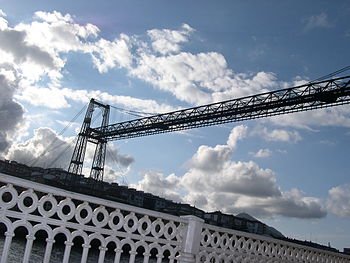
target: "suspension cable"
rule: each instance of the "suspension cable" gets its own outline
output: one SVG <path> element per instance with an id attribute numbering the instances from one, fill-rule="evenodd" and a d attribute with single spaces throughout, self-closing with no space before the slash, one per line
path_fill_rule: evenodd
<path id="1" fill-rule="evenodd" d="M 307 83 L 311 83 L 320 81 L 331 78 L 340 74 L 349 70 L 350 70 L 350 66 L 345 66 L 347 67 L 344 67 L 331 73 L 318 78 L 313 80 Z"/>
<path id="2" fill-rule="evenodd" d="M 57 161 L 65 154 L 63 153 L 66 153 L 72 146 L 69 142 L 68 145 L 58 154 L 57 154 L 56 158 L 55 158 L 49 163 L 48 168 L 52 167 L 56 162 Z M 72 143 L 74 145 L 76 143 L 78 136 L 75 136 L 75 137 Z M 60 146 L 64 144 L 65 142 L 61 144 L 60 145 Z M 57 146 L 56 148 L 58 148 Z"/>
<path id="3" fill-rule="evenodd" d="M 111 107 L 121 112 L 125 112 L 123 113 L 129 114 L 136 117 L 142 117 L 154 115 L 156 115 L 159 113 L 153 113 L 138 111 L 126 109 L 110 105 L 110 107 Z"/>
<path id="4" fill-rule="evenodd" d="M 125 176 L 125 172 L 123 172 L 123 170 L 120 166 L 118 160 L 118 159 L 114 153 L 113 153 L 111 149 L 108 148 L 110 147 L 107 143 L 107 148 L 106 146 L 107 152 L 112 159 L 113 161 L 116 165 L 118 169 L 121 173 L 121 176 L 125 184 L 128 185 L 128 182 L 126 177 Z"/>
<path id="5" fill-rule="evenodd" d="M 63 144 L 63 143 L 58 146 L 57 145 L 51 148 L 50 147 L 54 145 L 58 139 L 58 137 L 62 135 L 75 121 L 85 110 L 88 104 L 85 104 L 82 108 L 72 119 L 60 132 L 48 145 L 44 151 L 38 156 L 33 158 L 31 162 L 30 166 L 34 166 L 41 158 L 49 152 L 57 148 Z"/>

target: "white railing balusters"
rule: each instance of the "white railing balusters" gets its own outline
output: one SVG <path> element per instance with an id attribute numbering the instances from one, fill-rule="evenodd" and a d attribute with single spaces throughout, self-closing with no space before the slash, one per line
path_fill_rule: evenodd
<path id="1" fill-rule="evenodd" d="M 226 229 L 210 225 L 204 224 L 203 229 L 201 234 L 202 238 L 200 242 L 200 251 L 196 256 L 196 262 L 209 262 L 213 261 L 234 262 L 286 262 L 286 263 L 293 262 L 337 262 L 335 263 L 345 262 L 350 263 L 350 256 L 330 251 L 327 251 L 283 241 L 238 231 Z"/>
<path id="2" fill-rule="evenodd" d="M 3 250 L 2 252 L 1 263 L 7 263 L 8 254 L 10 250 L 11 242 L 12 244 L 12 239 L 15 235 L 14 232 L 13 232 L 10 230 L 5 232 L 5 240 Z"/>
<path id="3" fill-rule="evenodd" d="M 86 263 L 91 245 L 98 241 L 99 247 L 98 263 L 104 263 L 109 244 L 113 243 L 114 251 L 114 263 L 119 263 L 123 252 L 129 251 L 128 263 L 135 263 L 136 256 L 143 252 L 143 263 L 149 263 L 151 256 L 155 255 L 157 263 L 162 263 L 166 254 L 170 263 L 178 262 L 183 263 L 207 262 L 226 263 L 258 263 L 262 262 L 281 263 L 311 262 L 320 263 L 350 263 L 350 256 L 346 255 L 299 245 L 270 238 L 204 224 L 203 220 L 193 216 L 179 217 L 76 193 L 32 182 L 0 173 L 0 181 L 3 186 L 0 189 L 0 223 L 6 226 L 4 246 L 1 257 L 1 263 L 7 263 L 10 249 L 15 230 L 20 227 L 25 228 L 27 232 L 23 262 L 29 262 L 34 240 L 38 237 L 37 232 L 44 231 L 47 236 L 43 263 L 49 263 L 55 239 L 59 235 L 63 235 L 65 247 L 63 258 L 64 263 L 68 263 L 76 238 L 83 241 L 82 248 L 81 263 Z"/>
<path id="4" fill-rule="evenodd" d="M 81 261 L 81 263 L 86 263 L 87 261 L 88 253 L 91 246 L 88 244 L 82 244 L 83 250 Z"/>
<path id="5" fill-rule="evenodd" d="M 121 248 L 116 248 L 114 251 L 116 252 L 115 257 L 114 263 L 119 263 L 120 261 L 121 253 L 123 252 Z"/>
<path id="6" fill-rule="evenodd" d="M 64 244 L 65 244 L 65 248 L 64 252 L 63 261 L 61 262 L 65 263 L 68 263 L 69 261 L 69 260 L 71 249 L 74 244 L 74 243 L 69 241 L 65 241 Z"/>
<path id="7" fill-rule="evenodd" d="M 134 263 L 135 261 L 136 256 L 137 252 L 132 250 L 130 252 L 129 250 L 129 255 L 130 255 L 129 259 L 129 263 Z"/>
<path id="8" fill-rule="evenodd" d="M 56 241 L 52 238 L 46 238 L 46 245 L 44 257 L 43 263 L 49 263 L 53 245 L 55 242 Z"/>
<path id="9" fill-rule="evenodd" d="M 102 263 L 104 262 L 105 254 L 108 249 L 108 248 L 103 246 L 99 246 L 99 252 L 100 250 L 99 254 L 98 263 Z"/>
<path id="10" fill-rule="evenodd" d="M 25 263 L 29 262 L 30 255 L 35 237 L 32 235 L 27 235 L 26 238 L 27 239 L 26 244 L 25 250 L 23 258 L 23 263 Z"/>

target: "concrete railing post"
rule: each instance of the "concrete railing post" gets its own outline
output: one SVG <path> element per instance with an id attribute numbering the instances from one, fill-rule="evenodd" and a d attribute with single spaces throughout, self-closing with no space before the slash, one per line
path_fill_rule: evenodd
<path id="1" fill-rule="evenodd" d="M 199 249 L 201 240 L 201 235 L 202 229 L 204 222 L 204 220 L 194 216 L 190 215 L 188 216 L 181 216 L 188 221 L 183 238 L 183 240 L 180 254 L 177 260 L 178 260 L 179 263 L 194 263 L 196 259 L 196 255 L 199 253 Z"/>

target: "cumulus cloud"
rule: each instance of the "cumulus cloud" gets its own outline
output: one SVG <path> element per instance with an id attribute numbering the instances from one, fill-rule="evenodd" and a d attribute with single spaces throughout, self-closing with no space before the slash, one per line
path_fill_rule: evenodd
<path id="1" fill-rule="evenodd" d="M 42 106 L 54 109 L 66 108 L 70 106 L 70 101 L 87 102 L 92 96 L 108 103 L 112 103 L 141 111 L 154 112 L 162 112 L 174 110 L 175 108 L 165 104 L 158 103 L 154 100 L 114 95 L 97 90 L 75 90 L 67 88 L 62 88 L 60 82 L 67 59 L 65 55 L 71 52 L 85 53 L 92 57 L 92 62 L 99 72 L 104 73 L 113 68 L 124 68 L 128 69 L 132 66 L 133 56 L 130 50 L 134 42 L 131 37 L 123 34 L 112 41 L 98 37 L 99 29 L 91 24 L 80 25 L 74 21 L 73 17 L 68 14 L 64 15 L 56 11 L 49 13 L 40 11 L 35 13 L 33 21 L 29 23 L 21 23 L 13 27 L 8 26 L 7 20 L 0 29 L 0 63 L 5 62 L 11 65 L 17 72 L 19 88 L 14 96 L 17 100 L 26 102 L 36 106 Z M 184 25 L 182 30 L 189 32 L 190 28 Z M 5 19 L 4 12 L 1 17 Z M 43 78 L 49 80 L 43 82 Z"/>
<path id="2" fill-rule="evenodd" d="M 277 80 L 275 74 L 268 72 L 258 72 L 254 74 L 236 73 L 228 67 L 225 57 L 221 53 L 213 52 L 191 53 L 182 51 L 182 45 L 190 40 L 194 30 L 189 24 L 184 24 L 177 29 L 151 29 L 146 32 L 148 39 L 138 35 L 127 35 L 122 33 L 112 41 L 99 36 L 100 31 L 98 27 L 89 23 L 82 25 L 76 22 L 71 14 L 63 14 L 57 11 L 49 12 L 40 11 L 35 13 L 32 21 L 18 24 L 13 27 L 9 26 L 4 11 L 1 15 L 0 30 L 0 60 L 7 61 L 13 65 L 19 73 L 20 79 L 21 93 L 18 98 L 24 100 L 29 97 L 22 94 L 26 93 L 32 97 L 26 101 L 38 105 L 42 105 L 56 109 L 69 106 L 67 94 L 64 99 L 59 94 L 61 87 L 60 82 L 69 53 L 77 52 L 86 54 L 92 58 L 92 62 L 100 73 L 105 73 L 113 69 L 124 68 L 129 76 L 143 80 L 159 90 L 169 92 L 181 101 L 196 105 L 254 94 L 288 85 Z M 51 103 L 45 103 L 45 101 L 38 101 L 38 96 L 34 96 L 39 92 L 56 93 L 55 98 L 62 98 Z M 311 115 L 311 118 L 296 120 L 297 124 L 302 125 L 301 122 L 313 121 L 317 116 Z M 340 119 L 350 119 L 342 113 L 338 113 L 337 123 L 343 123 Z M 318 19 L 313 17 L 312 21 L 324 21 L 326 16 L 322 13 Z M 331 120 L 329 126 L 335 122 L 333 118 L 323 118 L 323 120 Z M 46 77 L 49 79 L 49 83 L 39 82 Z"/>
<path id="3" fill-rule="evenodd" d="M 68 169 L 75 143 L 73 137 L 64 137 L 57 134 L 54 130 L 42 126 L 41 128 L 35 129 L 33 137 L 23 142 L 13 143 L 5 156 L 8 159 L 14 160 L 31 166 L 37 166 L 46 168 L 53 167 L 58 167 Z M 112 146 L 108 148 L 107 158 L 110 162 L 109 163 L 126 168 L 127 169 L 134 160 L 131 156 L 119 153 L 118 149 Z M 88 147 L 85 158 L 85 168 L 84 172 L 86 176 L 89 176 L 92 160 L 94 153 L 94 147 Z M 112 166 L 106 168 L 107 180 L 113 181 L 119 174 L 115 171 Z"/>
<path id="4" fill-rule="evenodd" d="M 164 103 L 160 103 L 151 99 L 141 99 L 129 96 L 116 95 L 98 90 L 90 90 L 76 89 L 64 88 L 46 87 L 31 86 L 15 96 L 19 100 L 27 102 L 37 106 L 45 106 L 52 109 L 59 109 L 69 107 L 70 105 L 68 101 L 72 100 L 77 102 L 88 103 L 92 97 L 100 101 L 114 105 L 119 105 L 128 109 L 151 113 L 160 113 L 172 111 L 180 109 Z M 45 93 L 45 97 L 41 96 Z"/>
<path id="5" fill-rule="evenodd" d="M 115 144 L 110 143 L 107 145 L 106 162 L 106 163 L 115 164 L 116 164 L 119 166 L 125 167 L 127 168 L 134 162 L 134 158 L 130 155 L 121 154 L 118 149 L 118 148 L 113 145 Z"/>
<path id="6" fill-rule="evenodd" d="M 272 151 L 268 149 L 259 149 L 256 153 L 252 153 L 252 155 L 256 158 L 267 158 L 271 156 L 272 155 Z"/>
<path id="7" fill-rule="evenodd" d="M 39 128 L 35 130 L 33 137 L 22 143 L 16 143 L 12 144 L 6 156 L 6 158 L 20 162 L 29 165 L 34 165 L 44 167 L 50 167 L 51 164 L 57 167 L 67 168 L 69 164 L 70 159 L 73 149 L 73 138 L 65 138 L 58 136 L 56 132 L 49 128 Z M 62 150 L 68 150 L 60 155 L 59 153 L 64 151 Z"/>
<path id="8" fill-rule="evenodd" d="M 14 136 L 18 127 L 22 122 L 24 118 L 24 109 L 13 97 L 15 92 L 18 87 L 18 82 L 15 71 L 11 66 L 4 64 L 0 64 L 0 122 L 1 122 L 0 129 L 0 154 L 2 154 L 7 150 L 10 145 L 11 140 Z"/>
<path id="9" fill-rule="evenodd" d="M 270 72 L 238 73 L 229 68 L 225 57 L 217 52 L 192 53 L 184 51 L 183 44 L 190 41 L 195 30 L 186 24 L 177 29 L 152 29 L 146 32 L 147 36 L 131 36 L 121 33 L 117 38 L 110 40 L 103 38 L 99 35 L 99 28 L 89 23 L 82 25 L 76 22 L 71 15 L 57 12 L 36 12 L 32 21 L 10 26 L 5 13 L 0 11 L 0 115 L 1 119 L 0 136 L 0 151 L 8 150 L 6 157 L 26 163 L 39 156 L 43 166 L 49 164 L 58 157 L 51 153 L 41 156 L 48 142 L 55 139 L 57 144 L 72 150 L 71 139 L 58 136 L 54 131 L 46 128 L 37 129 L 32 138 L 26 141 L 13 143 L 10 148 L 11 136 L 23 119 L 24 110 L 18 101 L 24 101 L 36 106 L 45 106 L 51 109 L 69 108 L 71 101 L 86 103 L 92 97 L 111 104 L 148 112 L 167 112 L 178 108 L 149 99 L 143 99 L 127 96 L 115 95 L 97 90 L 90 90 L 63 88 L 61 84 L 66 64 L 70 53 L 84 54 L 91 57 L 93 64 L 99 73 L 105 73 L 114 69 L 123 69 L 131 77 L 144 81 L 156 89 L 169 93 L 180 101 L 195 105 L 255 94 L 287 85 L 278 81 L 276 75 Z M 302 193 L 282 192 L 276 182 L 276 176 L 272 170 L 260 168 L 255 162 L 236 162 L 231 159 L 238 141 L 246 136 L 246 127 L 238 126 L 231 133 L 225 145 L 201 146 L 189 161 L 188 171 L 181 177 L 163 175 L 159 173 L 147 173 L 144 179 L 138 183 L 137 188 L 154 191 L 163 189 L 164 195 L 174 199 L 188 201 L 210 210 L 222 209 L 234 212 L 237 208 L 260 207 L 256 211 L 263 215 L 275 214 L 300 217 L 321 217 L 324 213 L 318 199 L 307 197 Z M 307 115 L 313 118 L 284 118 L 286 126 L 301 126 L 320 121 L 324 125 L 350 125 L 348 111 L 331 109 L 331 116 L 337 118 L 324 118 L 325 115 Z M 301 138 L 298 132 L 279 129 L 262 131 L 267 140 L 298 142 Z M 117 152 L 119 164 L 127 168 L 133 161 L 132 157 L 123 155 Z M 67 154 L 56 160 L 59 166 L 66 167 L 71 154 Z M 108 168 L 108 180 L 112 180 L 119 172 Z M 287 201 L 293 208 L 290 215 L 283 208 L 287 206 Z M 323 24 L 314 18 L 316 24 Z M 284 125 L 281 120 L 278 125 Z M 213 186 L 203 183 L 208 182 Z"/>
<path id="10" fill-rule="evenodd" d="M 130 68 L 132 63 L 132 55 L 130 50 L 131 46 L 130 39 L 127 35 L 121 34 L 119 39 L 115 39 L 114 41 L 110 41 L 103 39 L 101 39 L 94 44 L 89 47 L 94 64 L 100 73 L 106 73 L 109 69 L 116 68 Z"/>
<path id="11" fill-rule="evenodd" d="M 24 63 L 28 61 L 31 62 L 42 65 L 49 68 L 55 68 L 55 63 L 54 59 L 49 53 L 42 50 L 39 47 L 29 44 L 25 41 L 26 33 L 22 31 L 19 31 L 10 29 L 0 30 L 0 36 L 1 50 L 12 55 L 14 63 Z"/>
<path id="12" fill-rule="evenodd" d="M 36 80 L 45 75 L 50 77 L 52 84 L 59 85 L 59 79 L 63 77 L 61 72 L 65 64 L 62 54 L 70 52 L 81 52 L 91 55 L 93 63 L 100 73 L 105 73 L 109 70 L 116 68 L 125 68 L 131 76 L 138 78 L 149 83 L 158 89 L 172 93 L 177 99 L 193 104 L 200 104 L 254 93 L 266 90 L 277 85 L 275 77 L 272 73 L 259 72 L 255 75 L 237 74 L 227 67 L 227 63 L 222 54 L 214 52 L 194 54 L 186 52 L 181 52 L 180 44 L 189 41 L 190 34 L 195 30 L 185 23 L 178 30 L 162 29 L 151 29 L 147 33 L 151 41 L 147 42 L 136 36 L 121 35 L 112 41 L 98 37 L 99 29 L 92 24 L 78 25 L 69 14 L 64 15 L 55 11 L 51 13 L 43 12 L 36 12 L 32 23 L 21 23 L 14 27 L 6 29 L 18 38 L 13 40 L 18 46 L 15 50 L 23 50 L 29 59 L 37 62 L 37 68 L 28 66 L 22 68 L 27 70 L 27 75 Z M 42 66 L 47 65 L 46 70 L 42 70 L 38 65 Z M 56 105 L 62 107 L 66 105 L 62 103 Z"/>
<path id="13" fill-rule="evenodd" d="M 278 126 L 291 127 L 301 129 L 313 130 L 316 127 L 334 126 L 335 127 L 350 127 L 350 108 L 342 106 L 336 106 L 336 107 L 320 109 L 315 110 L 311 111 L 301 112 L 279 116 L 275 116 L 268 119 L 273 124 Z"/>
<path id="14" fill-rule="evenodd" d="M 345 185 L 340 185 L 332 188 L 330 189 L 328 194 L 329 194 L 327 202 L 327 207 L 330 212 L 341 217 L 350 217 L 350 184 L 343 184 Z"/>
<path id="15" fill-rule="evenodd" d="M 136 66 L 130 71 L 131 75 L 143 80 L 151 84 L 158 89 L 172 93 L 178 99 L 195 105 L 250 95 L 268 90 L 279 85 L 276 81 L 275 76 L 271 73 L 260 72 L 254 75 L 242 74 L 236 74 L 228 68 L 227 63 L 223 55 L 215 52 L 194 54 L 186 52 L 165 56 L 157 56 L 145 53 L 141 55 Z"/>
<path id="16" fill-rule="evenodd" d="M 173 174 L 166 176 L 158 172 L 154 171 L 149 171 L 144 174 L 142 179 L 136 184 L 132 184 L 131 187 L 134 187 L 140 190 L 164 197 L 178 202 L 182 201 L 181 195 L 179 194 L 180 188 L 180 178 Z"/>
<path id="17" fill-rule="evenodd" d="M 15 29 L 26 32 L 26 40 L 30 43 L 39 47 L 44 50 L 57 55 L 57 52 L 83 51 L 89 43 L 87 40 L 96 38 L 100 30 L 94 25 L 90 24 L 80 25 L 74 21 L 74 19 L 68 14 L 64 15 L 56 11 L 50 12 L 52 13 L 39 11 L 35 13 L 34 18 L 32 23 L 21 23 L 16 26 Z"/>
<path id="18" fill-rule="evenodd" d="M 320 218 L 325 217 L 327 213 L 325 208 L 323 206 L 321 200 L 317 198 L 304 196 L 304 195 L 299 189 L 294 189 L 282 193 L 280 197 L 271 197 L 263 199 L 261 198 L 241 197 L 236 203 L 235 209 L 239 211 L 244 211 L 253 214 L 270 217 L 274 215 L 279 215 L 287 217 L 302 218 L 306 219 L 309 218 Z"/>
<path id="19" fill-rule="evenodd" d="M 288 217 L 307 218 L 320 218 L 325 216 L 326 212 L 319 198 L 309 197 L 297 189 L 293 189 L 289 191 L 282 191 L 278 185 L 275 173 L 271 170 L 262 168 L 252 161 L 245 162 L 232 160 L 232 156 L 239 140 L 243 139 L 247 133 L 247 127 L 243 126 L 237 126 L 231 132 L 226 144 L 212 147 L 204 145 L 200 146 L 189 162 L 188 172 L 181 176 L 166 176 L 160 173 L 145 174 L 143 179 L 135 185 L 138 189 L 147 190 L 170 198 L 172 197 L 176 199 L 181 198 L 182 201 L 191 203 L 205 210 L 210 211 L 220 210 L 224 212 L 231 213 L 248 212 L 256 216 L 265 217 L 269 217 L 279 215 Z"/>
<path id="20" fill-rule="evenodd" d="M 282 129 L 275 129 L 269 130 L 268 128 L 259 126 L 252 131 L 252 135 L 256 135 L 262 137 L 264 140 L 269 141 L 283 142 L 294 143 L 298 142 L 302 140 L 302 138 L 298 131 L 290 131 Z"/>
<path id="21" fill-rule="evenodd" d="M 189 35 L 195 30 L 187 24 L 183 24 L 180 30 L 173 30 L 165 29 L 161 30 L 157 29 L 148 30 L 147 33 L 153 42 L 151 44 L 154 51 L 161 53 L 163 55 L 170 53 L 174 53 L 179 52 L 181 48 L 179 44 L 182 43 L 187 42 Z"/>

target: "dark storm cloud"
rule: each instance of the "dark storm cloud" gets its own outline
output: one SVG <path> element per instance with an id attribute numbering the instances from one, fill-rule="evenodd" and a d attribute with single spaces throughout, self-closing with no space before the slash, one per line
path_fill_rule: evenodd
<path id="1" fill-rule="evenodd" d="M 54 61 L 52 56 L 48 53 L 35 46 L 30 45 L 25 41 L 26 33 L 22 31 L 19 31 L 6 29 L 0 32 L 0 48 L 4 51 L 11 53 L 17 63 L 22 63 L 26 61 L 26 60 L 30 60 L 36 62 L 36 63 L 50 68 L 54 68 Z"/>
<path id="2" fill-rule="evenodd" d="M 9 139 L 11 135 L 15 130 L 17 126 L 23 119 L 24 110 L 23 110 L 22 106 L 13 99 L 14 92 L 17 87 L 16 83 L 14 81 L 10 81 L 0 70 L 0 153 L 2 153 L 8 148 L 10 143 Z M 0 69 L 2 68 L 0 64 Z"/>

